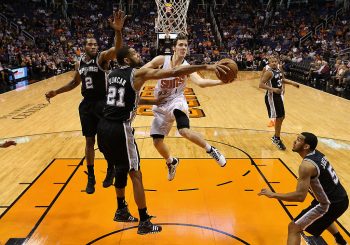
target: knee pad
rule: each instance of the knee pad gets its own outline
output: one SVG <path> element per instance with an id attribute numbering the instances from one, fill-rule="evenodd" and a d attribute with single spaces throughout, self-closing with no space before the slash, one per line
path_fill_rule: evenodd
<path id="1" fill-rule="evenodd" d="M 116 188 L 121 188 L 119 189 L 125 188 L 127 184 L 127 180 L 128 172 L 126 171 L 117 171 L 115 175 L 115 182 L 114 184 Z"/>
<path id="2" fill-rule="evenodd" d="M 188 128 L 190 128 L 189 122 L 189 118 L 188 117 L 183 111 L 176 109 L 173 111 L 176 121 L 177 125 L 177 129 Z"/>
<path id="3" fill-rule="evenodd" d="M 160 139 L 158 138 L 163 139 L 166 137 L 164 135 L 156 134 L 151 134 L 153 135 L 149 135 L 154 139 Z"/>

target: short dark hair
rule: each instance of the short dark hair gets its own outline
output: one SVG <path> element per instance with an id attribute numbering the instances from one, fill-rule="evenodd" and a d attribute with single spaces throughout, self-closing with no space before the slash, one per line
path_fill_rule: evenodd
<path id="1" fill-rule="evenodd" d="M 83 42 L 83 45 L 86 46 L 88 42 L 87 40 L 90 39 L 95 39 L 97 43 L 97 39 L 93 36 L 89 37 L 89 36 L 85 38 Z"/>
<path id="2" fill-rule="evenodd" d="M 125 63 L 124 59 L 128 57 L 129 53 L 129 50 L 130 48 L 126 46 L 124 47 L 123 47 L 118 50 L 116 56 L 117 54 L 117 61 L 119 65 L 125 65 Z"/>
<path id="3" fill-rule="evenodd" d="M 180 40 L 188 40 L 188 39 L 187 35 L 183 33 L 179 33 L 175 39 L 174 40 L 173 45 L 176 46 L 177 45 L 177 41 Z"/>
<path id="4" fill-rule="evenodd" d="M 318 143 L 318 139 L 317 138 L 314 134 L 307 132 L 302 132 L 301 135 L 303 135 L 305 137 L 304 142 L 305 143 L 309 145 L 310 146 L 310 150 L 315 150 L 316 147 Z"/>

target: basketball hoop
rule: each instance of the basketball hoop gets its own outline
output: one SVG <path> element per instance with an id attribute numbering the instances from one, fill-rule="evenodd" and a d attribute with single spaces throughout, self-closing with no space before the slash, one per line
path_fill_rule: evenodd
<path id="1" fill-rule="evenodd" d="M 189 0 L 155 0 L 157 5 L 158 13 L 158 18 L 156 18 L 156 22 L 155 26 L 156 32 L 161 33 L 159 32 L 168 33 L 187 33 L 187 24 L 186 22 L 187 12 L 189 5 Z"/>

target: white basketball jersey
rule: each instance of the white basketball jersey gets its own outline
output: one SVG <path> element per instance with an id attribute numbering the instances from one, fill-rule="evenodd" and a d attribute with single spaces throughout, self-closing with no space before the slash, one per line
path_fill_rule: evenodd
<path id="1" fill-rule="evenodd" d="M 180 96 L 184 96 L 184 91 L 186 84 L 187 76 L 184 76 L 180 77 L 173 77 L 161 79 L 157 82 L 154 93 L 155 97 L 160 101 L 165 102 L 170 101 Z M 171 60 L 172 56 L 170 55 L 166 55 L 164 61 L 163 68 L 161 69 L 171 69 Z M 185 59 L 181 65 L 187 65 L 189 64 Z"/>

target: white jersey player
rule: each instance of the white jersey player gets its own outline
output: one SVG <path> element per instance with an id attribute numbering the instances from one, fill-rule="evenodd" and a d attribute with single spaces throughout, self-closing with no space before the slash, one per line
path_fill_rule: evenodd
<path id="1" fill-rule="evenodd" d="M 184 95 L 184 91 L 187 79 L 190 78 L 192 82 L 201 87 L 206 87 L 224 84 L 221 80 L 204 79 L 196 73 L 192 73 L 187 77 L 176 77 L 158 80 L 155 90 L 155 96 L 159 102 L 153 106 L 154 117 L 151 128 L 151 137 L 152 135 L 154 145 L 158 151 L 166 161 L 168 168 L 168 180 L 170 181 L 174 179 L 177 167 L 179 163 L 179 159 L 171 156 L 170 152 L 167 146 L 164 142 L 164 137 L 167 136 L 175 120 L 180 135 L 206 150 L 206 152 L 214 158 L 221 167 L 226 166 L 226 159 L 217 149 L 206 142 L 200 134 L 190 129 L 188 111 L 188 107 L 186 99 Z M 188 41 L 186 36 L 182 34 L 179 34 L 174 42 L 174 56 L 167 56 L 161 55 L 156 57 L 144 66 L 150 68 L 158 68 L 162 67 L 165 69 L 173 68 L 182 65 L 189 64 L 184 59 L 187 54 L 188 46 Z"/>

